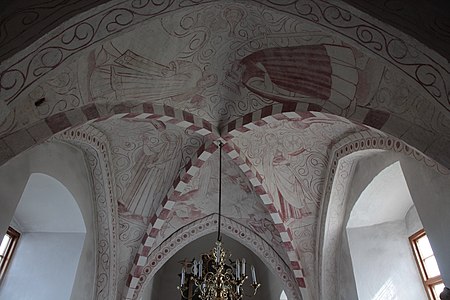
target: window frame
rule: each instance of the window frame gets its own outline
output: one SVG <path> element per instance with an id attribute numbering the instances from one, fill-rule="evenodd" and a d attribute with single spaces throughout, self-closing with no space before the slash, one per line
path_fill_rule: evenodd
<path id="1" fill-rule="evenodd" d="M 436 298 L 433 291 L 433 286 L 443 282 L 441 274 L 433 277 L 428 277 L 424 263 L 424 260 L 419 250 L 417 241 L 426 235 L 425 229 L 421 229 L 409 237 L 409 241 L 411 246 L 418 269 L 421 276 L 422 282 L 426 291 L 427 297 L 428 295 L 429 300 L 439 300 L 439 298 Z M 433 255 L 434 257 L 434 252 Z"/>
<path id="2" fill-rule="evenodd" d="M 18 231 L 11 227 L 8 227 L 8 229 L 5 235 L 9 235 L 11 237 L 11 241 L 6 249 L 4 257 L 0 264 L 0 281 L 2 280 L 11 261 L 14 251 L 16 248 L 19 239 L 21 234 Z M 3 240 L 4 235 L 1 239 Z"/>

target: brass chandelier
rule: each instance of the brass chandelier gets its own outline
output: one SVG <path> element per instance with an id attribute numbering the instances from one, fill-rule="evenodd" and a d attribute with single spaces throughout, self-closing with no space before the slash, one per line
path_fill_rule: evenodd
<path id="1" fill-rule="evenodd" d="M 217 241 L 211 251 L 200 255 L 200 259 L 194 259 L 191 264 L 182 266 L 181 277 L 181 284 L 177 287 L 183 299 L 220 300 L 236 300 L 243 299 L 244 295 L 247 296 L 255 295 L 261 284 L 257 282 L 255 269 L 253 265 L 250 267 L 251 271 L 252 282 L 250 285 L 253 289 L 252 294 L 248 295 L 244 289 L 244 283 L 248 277 L 246 273 L 246 258 L 238 259 L 234 261 L 230 260 L 231 254 L 223 248 L 221 240 L 221 182 L 222 154 L 222 143 L 219 142 L 219 205 L 218 224 Z M 226 262 L 228 258 L 229 263 Z"/>

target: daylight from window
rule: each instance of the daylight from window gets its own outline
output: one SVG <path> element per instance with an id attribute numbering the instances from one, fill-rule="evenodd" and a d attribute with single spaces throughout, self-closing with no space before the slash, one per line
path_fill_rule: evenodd
<path id="1" fill-rule="evenodd" d="M 411 244 L 413 248 L 416 260 L 418 266 L 425 286 L 427 290 L 427 294 L 431 300 L 439 300 L 439 294 L 444 290 L 444 285 L 442 280 L 440 271 L 428 238 L 424 230 L 420 230 L 420 231 L 410 237 Z"/>
<path id="2" fill-rule="evenodd" d="M 9 227 L 7 232 L 4 236 L 0 245 L 0 278 L 2 277 L 6 270 L 7 266 L 9 262 L 16 243 L 20 235 L 17 231 L 10 227 Z"/>

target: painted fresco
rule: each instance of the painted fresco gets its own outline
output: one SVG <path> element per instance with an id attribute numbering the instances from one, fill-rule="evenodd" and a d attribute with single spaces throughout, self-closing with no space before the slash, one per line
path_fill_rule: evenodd
<path id="1" fill-rule="evenodd" d="M 182 167 L 189 161 L 190 157 L 202 143 L 202 137 L 195 135 L 190 135 L 176 126 L 153 120 L 113 120 L 105 122 L 96 123 L 95 127 L 105 132 L 111 139 L 113 165 L 116 178 L 116 190 L 119 206 L 119 213 L 142 221 L 147 224 L 148 218 L 152 217 Z"/>
<path id="2" fill-rule="evenodd" d="M 257 51 L 242 59 L 241 63 L 244 69 L 242 76 L 242 82 L 248 89 L 257 94 L 275 101 L 284 102 L 295 102 L 300 101 L 314 103 L 314 99 L 331 100 L 342 109 L 348 109 L 355 96 L 356 88 L 358 81 L 358 74 L 355 64 L 355 58 L 351 48 L 334 45 L 325 45 L 310 45 L 291 47 L 270 48 Z"/>
<path id="3" fill-rule="evenodd" d="M 249 114 L 257 119 L 262 116 L 258 111 L 278 103 L 289 104 L 292 110 L 329 112 L 359 123 L 364 123 L 400 138 L 435 158 L 447 153 L 450 143 L 447 84 L 438 62 L 423 61 L 424 54 L 410 47 L 397 37 L 385 45 L 390 38 L 380 42 L 379 30 L 368 27 L 342 42 L 335 33 L 349 24 L 341 17 L 323 26 L 305 20 L 300 8 L 296 17 L 279 4 L 273 3 L 274 8 L 245 3 L 229 2 L 188 7 L 147 19 L 134 28 L 127 28 L 119 35 L 112 35 L 107 27 L 120 27 L 116 20 L 92 34 L 87 28 L 98 26 L 86 19 L 63 34 L 62 45 L 51 45 L 37 54 L 26 57 L 1 75 L 0 119 L 1 157 L 19 153 L 33 143 L 42 142 L 56 132 L 51 125 L 62 115 L 71 126 L 85 122 L 85 115 L 75 109 L 89 104 L 109 115 L 116 115 L 115 105 L 122 104 L 131 110 L 141 103 L 153 103 L 171 106 L 205 119 L 218 128 Z M 346 135 L 368 129 L 337 117 L 333 119 L 308 116 L 305 112 L 305 119 L 274 121 L 265 126 L 237 134 L 232 140 L 262 176 L 264 188 L 269 192 L 275 208 L 292 235 L 292 243 L 301 262 L 309 287 L 314 287 L 317 220 L 321 202 L 331 147 Z M 173 125 L 153 120 L 109 120 L 91 123 L 106 135 L 111 147 L 111 165 L 114 181 L 114 193 L 119 209 L 119 260 L 118 289 L 125 287 L 144 233 L 178 173 L 204 142 L 203 138 Z M 244 175 L 230 159 L 224 158 L 224 214 L 255 232 L 272 245 L 281 256 L 286 254 L 274 221 Z M 217 211 L 217 158 L 215 153 L 195 174 L 176 201 L 157 237 L 158 244 L 182 226 Z M 89 44 L 82 44 L 96 34 L 105 35 Z M 322 30 L 332 27 L 335 32 L 327 33 Z M 365 42 L 348 44 L 353 39 Z M 307 17 L 318 17 L 308 12 Z M 385 49 L 383 53 L 372 50 Z"/>
<path id="4" fill-rule="evenodd" d="M 263 183 L 272 196 L 275 207 L 278 209 L 283 220 L 308 218 L 316 216 L 319 207 L 323 185 L 323 178 L 328 159 L 327 152 L 333 140 L 344 134 L 364 129 L 343 119 L 332 121 L 315 117 L 310 117 L 303 120 L 291 121 L 278 121 L 240 135 L 233 140 L 263 176 Z"/>
<path id="5" fill-rule="evenodd" d="M 247 4 L 225 4 L 215 3 L 182 10 L 153 19 L 120 36 L 98 44 L 97 48 L 91 48 L 68 60 L 57 72 L 22 94 L 14 103 L 21 103 L 1 110 L 0 135 L 6 135 L 32 125 L 44 118 L 94 102 L 103 104 L 105 109 L 112 113 L 114 105 L 125 101 L 130 108 L 144 101 L 168 105 L 181 109 L 205 119 L 219 127 L 234 119 L 276 103 L 290 103 L 305 111 L 310 110 L 327 112 L 345 117 L 358 122 L 365 121 L 360 117 L 370 109 L 374 110 L 368 121 L 376 120 L 373 127 L 380 129 L 385 125 L 388 133 L 401 137 L 417 147 L 418 139 L 425 135 L 428 150 L 436 154 L 449 143 L 448 130 L 449 119 L 443 113 L 439 103 L 430 102 L 403 74 L 357 48 L 349 45 L 311 23 L 279 11 Z M 406 107 L 426 107 L 426 111 L 399 109 L 399 105 Z M 429 123 L 429 116 L 436 116 L 433 122 Z"/>
<path id="6" fill-rule="evenodd" d="M 165 100 L 165 103 L 171 105 L 187 101 L 189 106 L 200 107 L 203 103 L 204 98 L 202 95 L 206 88 L 213 87 L 217 82 L 217 76 L 214 74 L 209 74 L 194 63 L 186 60 L 177 60 L 171 61 L 166 65 L 148 59 L 130 50 L 125 50 L 123 53 L 116 49 L 113 44 L 109 44 L 102 47 L 95 56 L 95 67 L 90 72 L 90 93 L 93 101 L 117 101 L 138 100 L 142 101 L 155 100 Z"/>
<path id="7" fill-rule="evenodd" d="M 222 164 L 222 214 L 227 217 L 253 230 L 270 244 L 275 245 L 278 253 L 284 253 L 281 247 L 281 238 L 261 200 L 255 193 L 248 179 L 230 158 L 224 153 Z M 213 213 L 218 214 L 218 181 L 219 159 L 218 152 L 215 152 L 202 166 L 189 182 L 182 193 L 178 196 L 171 199 L 176 202 L 161 230 L 157 238 L 157 243 L 161 242 L 173 233 L 173 232 L 194 220 L 198 220 Z"/>
<path id="8" fill-rule="evenodd" d="M 329 158 L 330 147 L 337 141 L 350 134 L 368 129 L 352 123 L 342 118 L 329 119 L 329 118 L 314 117 L 310 114 L 305 113 L 302 118 L 291 120 L 273 120 L 268 124 L 237 135 L 232 141 L 238 146 L 240 150 L 262 176 L 262 184 L 270 195 L 274 205 L 283 222 L 290 230 L 292 234 L 292 242 L 299 257 L 309 285 L 314 284 L 312 280 L 315 276 L 315 250 L 317 217 L 319 213 Z"/>

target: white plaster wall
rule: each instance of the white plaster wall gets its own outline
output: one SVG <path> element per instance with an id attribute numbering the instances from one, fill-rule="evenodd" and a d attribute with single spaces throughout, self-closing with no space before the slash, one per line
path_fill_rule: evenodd
<path id="1" fill-rule="evenodd" d="M 57 299 L 61 300 L 70 299 L 82 248 L 83 246 L 85 234 L 81 233 L 24 233 L 21 237 L 16 251 L 6 274 L 0 286 L 0 299 L 41 300 Z"/>
<path id="2" fill-rule="evenodd" d="M 450 221 L 450 176 L 444 176 L 429 168 L 423 165 L 409 159 L 402 162 L 402 166 L 409 189 L 419 216 L 428 237 L 440 269 L 443 280 L 446 286 L 450 286 Z"/>
<path id="3" fill-rule="evenodd" d="M 14 215 L 15 210 L 18 204 L 30 175 L 34 173 L 42 173 L 53 177 L 64 185 L 70 192 L 78 203 L 86 228 L 86 235 L 76 275 L 72 296 L 73 300 L 94 299 L 96 258 L 95 241 L 95 224 L 91 184 L 83 153 L 78 149 L 63 143 L 47 142 L 28 150 L 9 161 L 0 167 L 0 233 L 4 234 Z"/>
<path id="4" fill-rule="evenodd" d="M 376 225 L 366 227 L 348 228 L 347 232 L 358 295 L 358 299 L 387 300 L 401 299 L 418 300 L 422 300 L 427 298 L 421 282 L 409 243 L 405 222 L 403 221 L 388 222 Z"/>
<path id="5" fill-rule="evenodd" d="M 419 216 L 415 207 L 416 206 L 411 206 L 407 213 L 405 217 L 405 223 L 408 237 L 409 236 L 410 236 L 422 229 L 423 229 L 423 226 Z"/>
<path id="6" fill-rule="evenodd" d="M 338 279 L 339 289 L 338 287 L 339 297 L 336 299 L 347 300 L 354 299 L 358 299 L 357 289 L 354 276 L 352 258 L 350 252 L 348 240 L 347 232 L 345 231 L 342 236 L 342 241 L 340 250 L 341 254 L 339 261 L 338 269 L 339 275 Z"/>
<path id="7" fill-rule="evenodd" d="M 84 223 L 80 210 L 76 201 L 67 189 L 58 181 L 52 177 L 41 173 L 33 173 L 30 177 L 15 212 L 14 218 L 15 222 L 19 224 L 22 232 L 42 232 L 85 233 L 86 229 Z"/>
<path id="8" fill-rule="evenodd" d="M 388 151 L 383 151 L 371 155 L 358 161 L 350 183 L 351 188 L 348 193 L 345 208 L 344 224 L 347 224 L 352 210 L 357 200 L 370 182 L 384 169 L 395 162 L 399 161 L 412 199 L 424 228 L 425 228 L 438 263 L 444 283 L 448 286 L 450 285 L 450 256 L 448 255 L 450 247 L 450 240 L 449 236 L 450 228 L 450 200 L 450 176 L 442 174 L 431 168 L 427 167 L 424 163 L 408 157 L 402 154 Z M 341 265 L 339 272 L 351 272 L 352 265 L 348 264 L 346 265 Z M 339 258 L 347 256 L 345 247 L 340 246 L 343 252 L 337 254 Z M 339 280 L 339 289 L 345 288 L 345 285 Z M 355 283 L 350 282 L 346 285 L 351 285 Z M 347 229 L 343 228 L 343 234 Z"/>
<path id="9" fill-rule="evenodd" d="M 142 300 L 179 299 L 180 295 L 176 287 L 179 285 L 180 281 L 178 275 L 181 271 L 181 265 L 179 262 L 184 260 L 184 258 L 191 259 L 202 253 L 208 252 L 215 245 L 216 233 L 212 233 L 196 240 L 179 251 L 170 259 L 164 265 L 155 275 L 152 280 L 152 284 L 147 285 L 144 290 Z M 250 265 L 255 265 L 258 281 L 262 284 L 257 294 L 253 299 L 270 300 L 278 300 L 283 289 L 282 288 L 281 280 L 275 276 L 273 274 L 258 257 L 247 248 L 233 239 L 222 234 L 222 239 L 225 249 L 231 251 L 233 259 L 245 257 L 247 262 L 247 273 L 249 276 Z M 246 286 L 250 283 L 252 279 L 247 279 Z"/>

